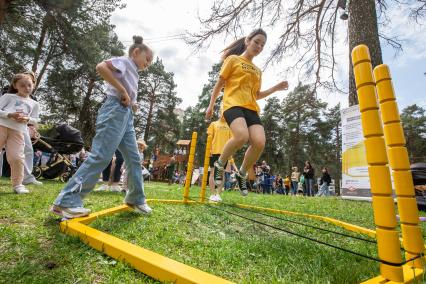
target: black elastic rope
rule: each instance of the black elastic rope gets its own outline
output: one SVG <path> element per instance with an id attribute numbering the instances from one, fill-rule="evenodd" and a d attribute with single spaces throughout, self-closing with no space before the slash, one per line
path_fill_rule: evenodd
<path id="1" fill-rule="evenodd" d="M 233 204 L 222 202 L 220 203 L 223 204 L 229 207 L 234 207 L 243 210 L 269 217 L 287 222 L 296 224 L 304 226 L 323 231 L 343 236 L 363 241 L 375 244 L 377 244 L 376 241 L 371 240 L 360 237 L 350 235 L 332 230 L 327 229 L 320 227 L 315 226 L 301 222 L 291 220 L 277 216 L 271 215 L 258 211 L 247 208 L 237 206 Z"/>
<path id="2" fill-rule="evenodd" d="M 422 256 L 423 256 L 423 253 L 418 255 L 411 259 L 404 261 L 400 263 L 396 263 L 390 262 L 373 257 L 366 255 L 347 249 L 331 244 L 309 237 L 281 228 L 268 224 L 262 222 L 230 211 L 216 207 L 204 202 L 205 203 L 201 203 L 209 208 L 211 208 L 220 211 L 226 212 L 232 215 L 240 217 L 240 218 L 248 220 L 261 225 L 266 226 L 279 231 L 285 232 L 292 235 L 296 236 L 327 246 L 355 255 L 361 257 L 374 261 L 382 263 L 387 265 L 396 267 L 401 266 Z M 189 198 L 187 199 L 197 202 L 199 201 Z"/>

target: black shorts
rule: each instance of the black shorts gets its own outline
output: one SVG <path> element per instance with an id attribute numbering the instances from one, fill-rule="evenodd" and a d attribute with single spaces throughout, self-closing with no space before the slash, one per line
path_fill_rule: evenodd
<path id="1" fill-rule="evenodd" d="M 233 121 L 237 118 L 242 117 L 245 119 L 248 128 L 249 127 L 257 124 L 262 125 L 260 118 L 257 112 L 243 107 L 236 106 L 226 110 L 223 114 L 226 121 L 229 126 L 230 126 Z"/>
<path id="2" fill-rule="evenodd" d="M 219 159 L 220 155 L 221 154 L 212 154 L 211 158 L 210 156 L 209 166 L 212 168 L 214 167 L 214 163 Z M 223 167 L 226 168 L 228 161 L 227 161 Z"/>

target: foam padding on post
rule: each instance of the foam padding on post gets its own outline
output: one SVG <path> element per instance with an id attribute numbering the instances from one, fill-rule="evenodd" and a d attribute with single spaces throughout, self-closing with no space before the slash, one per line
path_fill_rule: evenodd
<path id="1" fill-rule="evenodd" d="M 379 194 L 384 195 L 382 194 L 391 195 L 392 193 L 392 187 L 390 179 L 383 178 L 383 177 L 390 176 L 390 172 L 389 167 L 385 166 L 370 166 L 368 168 L 370 180 L 370 185 L 372 194 Z"/>
<path id="2" fill-rule="evenodd" d="M 398 122 L 400 121 L 400 117 L 399 113 L 398 108 L 395 101 L 386 101 L 380 105 L 382 120 L 384 124 L 387 124 L 393 122 Z"/>
<path id="3" fill-rule="evenodd" d="M 374 85 L 365 85 L 361 87 L 360 87 L 358 91 L 359 104 L 360 110 L 361 112 L 372 109 L 377 109 L 377 102 L 375 94 L 375 89 Z"/>
<path id="4" fill-rule="evenodd" d="M 393 123 L 385 125 L 384 126 L 384 133 L 386 144 L 389 146 L 396 146 L 405 145 L 405 140 L 402 127 L 400 123 Z"/>
<path id="5" fill-rule="evenodd" d="M 372 137 L 364 140 L 366 150 L 367 160 L 368 164 L 373 165 L 384 165 L 388 163 L 387 155 L 386 150 L 385 143 L 383 137 Z"/>
<path id="6" fill-rule="evenodd" d="M 361 113 L 362 121 L 362 129 L 364 136 L 364 137 L 368 137 L 376 135 L 381 135 L 383 134 L 382 127 L 379 114 L 378 114 L 377 110 L 368 110 Z"/>
<path id="7" fill-rule="evenodd" d="M 371 69 L 371 63 L 369 62 L 362 62 L 354 67 L 354 71 L 356 83 L 356 87 L 358 88 L 362 85 L 368 82 L 373 82 L 373 75 Z"/>
<path id="8" fill-rule="evenodd" d="M 404 249 L 409 252 L 413 253 L 414 252 L 422 252 L 424 249 L 424 244 L 421 229 L 419 226 L 415 225 L 411 225 L 401 224 Z"/>
<path id="9" fill-rule="evenodd" d="M 395 211 L 393 198 L 390 196 L 374 196 L 373 194 L 372 201 L 373 209 L 375 213 L 374 217 L 375 223 L 378 226 L 388 228 L 393 228 L 397 226 L 396 216 Z"/>
<path id="10" fill-rule="evenodd" d="M 410 196 L 414 197 L 415 195 L 414 186 L 411 172 L 407 170 L 408 171 L 397 171 L 393 172 L 393 178 L 395 189 L 395 191 L 399 194 L 403 196 Z"/>
<path id="11" fill-rule="evenodd" d="M 410 170 L 410 164 L 408 158 L 408 153 L 406 148 L 404 147 L 389 147 L 388 150 L 389 163 L 394 171 L 405 170 Z"/>
<path id="12" fill-rule="evenodd" d="M 417 207 L 416 199 L 411 197 L 399 197 L 398 200 L 398 210 L 400 213 L 400 219 L 405 221 L 403 223 L 416 224 L 416 226 L 419 222 L 419 216 L 418 211 L 414 210 L 411 210 L 412 208 Z"/>

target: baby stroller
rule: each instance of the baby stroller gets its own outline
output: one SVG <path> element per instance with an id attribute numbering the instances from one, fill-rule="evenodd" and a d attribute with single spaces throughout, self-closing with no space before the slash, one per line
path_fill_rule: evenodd
<path id="1" fill-rule="evenodd" d="M 34 150 L 50 153 L 50 158 L 45 166 L 38 166 L 34 167 L 33 173 L 36 178 L 42 177 L 46 179 L 53 179 L 57 177 L 63 182 L 67 182 L 72 175 L 76 172 L 76 168 L 64 155 L 74 154 L 80 151 L 83 146 L 83 140 L 80 131 L 66 124 L 60 124 L 50 131 L 50 137 L 40 135 L 37 132 L 32 139 Z"/>

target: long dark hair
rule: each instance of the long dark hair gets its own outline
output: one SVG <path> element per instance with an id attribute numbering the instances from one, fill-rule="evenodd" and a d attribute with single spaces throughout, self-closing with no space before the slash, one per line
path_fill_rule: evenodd
<path id="1" fill-rule="evenodd" d="M 143 37 L 141 36 L 133 36 L 133 43 L 129 48 L 128 53 L 130 57 L 131 55 L 135 49 L 139 49 L 142 51 L 146 51 L 151 49 L 146 45 L 143 42 Z"/>
<path id="2" fill-rule="evenodd" d="M 223 52 L 222 59 L 225 60 L 228 56 L 233 55 L 240 55 L 246 50 L 245 39 L 251 40 L 256 35 L 260 34 L 266 37 L 267 39 L 267 35 L 266 33 L 263 29 L 259 28 L 251 32 L 248 36 L 244 37 L 241 38 L 235 41 L 227 47 L 221 52 Z"/>

